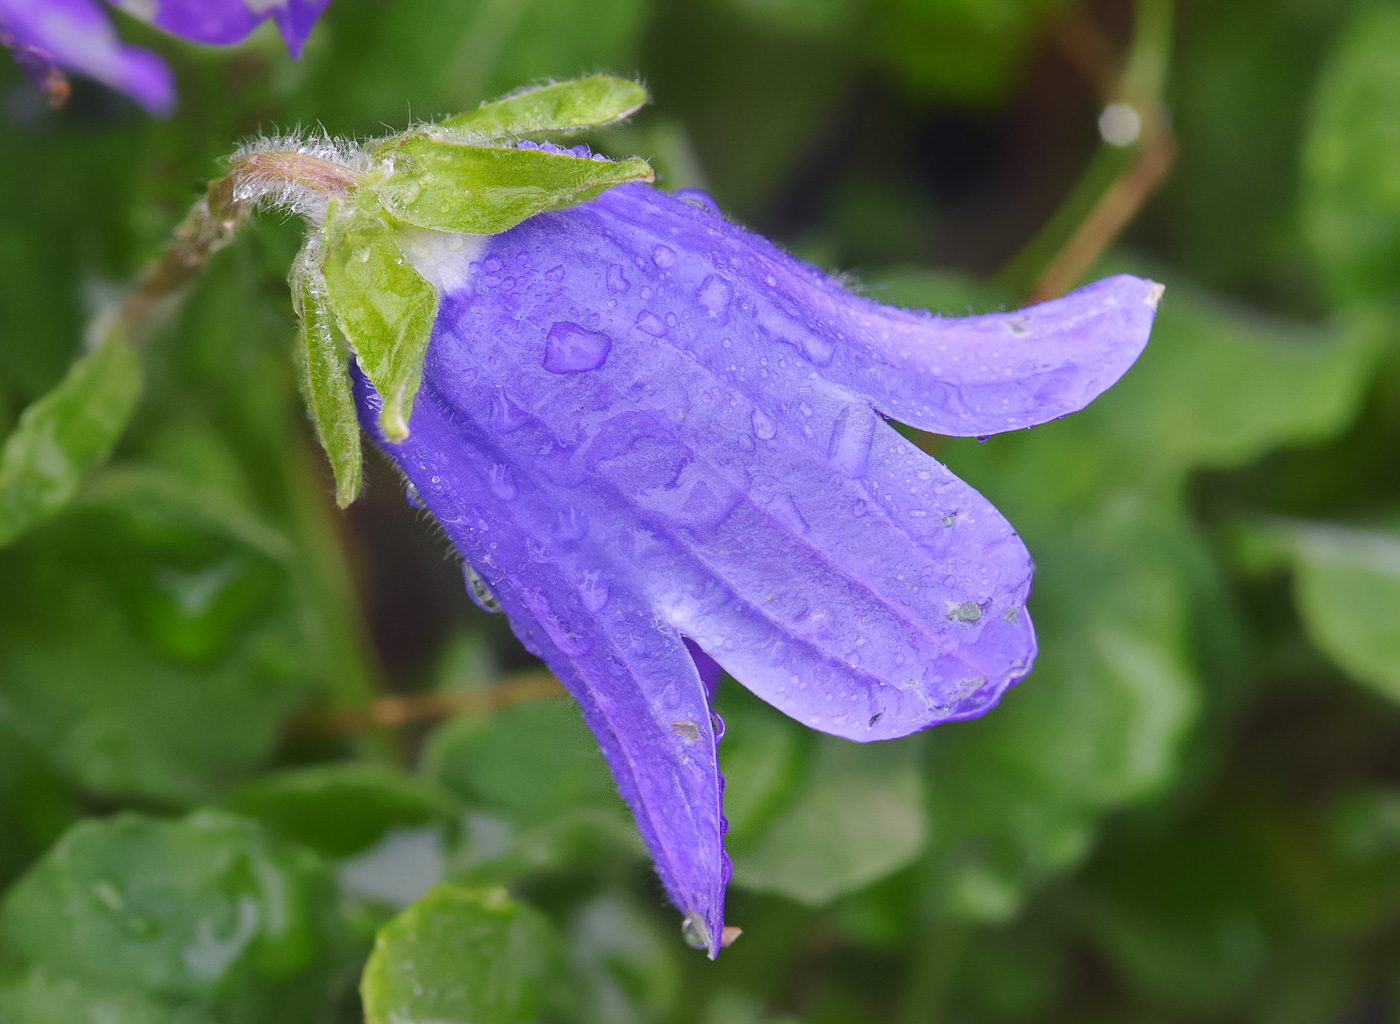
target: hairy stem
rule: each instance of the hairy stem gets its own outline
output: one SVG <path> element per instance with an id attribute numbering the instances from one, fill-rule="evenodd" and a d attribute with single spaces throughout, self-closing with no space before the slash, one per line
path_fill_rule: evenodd
<path id="1" fill-rule="evenodd" d="M 327 159 L 291 151 L 251 152 L 233 160 L 226 175 L 215 180 L 174 231 L 163 251 L 140 272 L 133 290 L 120 305 L 116 325 L 128 342 L 142 343 L 184 289 L 200 276 L 214 254 L 228 244 L 262 197 L 270 190 L 290 183 L 330 195 L 345 194 L 357 181 L 353 171 Z"/>

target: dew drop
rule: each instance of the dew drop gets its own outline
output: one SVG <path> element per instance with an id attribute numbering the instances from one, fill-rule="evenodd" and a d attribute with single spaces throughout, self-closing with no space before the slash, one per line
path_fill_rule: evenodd
<path id="1" fill-rule="evenodd" d="M 482 263 L 482 269 L 488 273 L 495 273 L 501 270 L 502 265 L 500 260 L 494 256 L 486 258 Z"/>
<path id="2" fill-rule="evenodd" d="M 563 265 L 557 265 L 550 269 L 545 273 L 545 277 L 552 282 L 559 282 L 563 280 L 565 272 Z"/>
<path id="3" fill-rule="evenodd" d="M 606 334 L 590 331 L 575 323 L 567 322 L 555 322 L 547 333 L 543 365 L 547 371 L 559 374 L 590 371 L 602 366 L 610 350 L 612 342 Z"/>
<path id="4" fill-rule="evenodd" d="M 676 254 L 674 250 L 667 246 L 663 245 L 659 245 L 654 248 L 652 255 L 652 259 L 655 265 L 663 270 L 672 267 L 676 261 Z"/>
<path id="5" fill-rule="evenodd" d="M 717 215 L 721 212 L 716 201 L 705 191 L 695 188 L 682 188 L 673 193 L 674 197 L 688 204 Z"/>
<path id="6" fill-rule="evenodd" d="M 491 488 L 496 495 L 504 500 L 512 500 L 518 496 L 518 487 L 510 468 L 503 464 L 496 464 L 491 467 L 489 474 Z"/>
<path id="7" fill-rule="evenodd" d="M 503 610 L 490 587 L 486 582 L 473 568 L 470 564 L 463 562 L 462 569 L 468 593 L 474 603 L 484 611 L 493 614 L 499 613 Z"/>
<path id="8" fill-rule="evenodd" d="M 684 919 L 682 923 L 682 936 L 687 945 L 697 950 L 708 950 L 710 944 L 708 930 L 697 912 L 690 912 Z"/>
<path id="9" fill-rule="evenodd" d="M 875 433 L 876 419 L 873 410 L 861 405 L 852 405 L 843 409 L 834 423 L 828 447 L 828 457 L 833 466 L 849 477 L 856 478 L 863 476 L 866 472 Z"/>
<path id="10" fill-rule="evenodd" d="M 636 318 L 635 325 L 644 332 L 656 338 L 664 337 L 667 333 L 667 327 L 662 319 L 649 311 L 643 310 Z"/>
<path id="11" fill-rule="evenodd" d="M 806 359 L 818 367 L 825 367 L 832 362 L 835 352 L 835 346 L 830 340 L 819 334 L 813 334 L 804 335 L 800 346 L 800 350 Z"/>
<path id="12" fill-rule="evenodd" d="M 583 605 L 591 612 L 597 613 L 607 604 L 610 596 L 610 588 L 608 583 L 598 572 L 586 573 L 578 589 Z"/>
<path id="13" fill-rule="evenodd" d="M 759 409 L 755 408 L 752 414 L 751 420 L 754 434 L 761 439 L 765 440 L 772 439 L 776 434 L 776 424 L 774 420 Z"/>
<path id="14" fill-rule="evenodd" d="M 617 265 L 610 265 L 606 272 L 606 283 L 610 292 L 614 294 L 624 294 L 630 289 L 630 283 L 625 275 L 622 267 Z"/>
<path id="15" fill-rule="evenodd" d="M 697 301 L 708 316 L 723 323 L 727 321 L 728 312 L 732 299 L 732 287 L 723 279 L 713 274 L 706 277 L 697 292 Z"/>
<path id="16" fill-rule="evenodd" d="M 582 538 L 586 532 L 586 523 L 582 516 L 575 508 L 570 507 L 562 510 L 558 513 L 556 528 L 556 537 L 562 541 L 574 541 Z"/>

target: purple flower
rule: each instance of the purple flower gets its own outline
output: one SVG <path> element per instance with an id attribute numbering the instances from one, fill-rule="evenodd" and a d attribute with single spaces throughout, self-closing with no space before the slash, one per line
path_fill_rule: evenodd
<path id="1" fill-rule="evenodd" d="M 859 741 L 891 738 L 986 712 L 1030 667 L 1037 647 L 1026 609 L 1033 563 L 1012 527 L 984 498 L 892 429 L 886 417 L 945 435 L 984 435 L 1038 424 L 1079 409 L 1123 375 L 1145 344 L 1162 288 L 1122 275 L 1021 312 L 955 319 L 881 306 L 728 222 L 699 194 L 669 196 L 644 185 L 625 185 L 579 207 L 539 215 L 496 237 L 422 233 L 404 244 L 413 263 L 439 288 L 440 304 L 406 441 L 387 444 L 377 426 L 378 397 L 362 377 L 356 384 L 362 422 L 406 475 L 525 642 L 558 675 L 583 708 L 691 937 L 714 957 L 721 944 L 727 861 L 716 745 L 722 731 L 692 649 L 713 660 L 761 698 L 814 729 Z"/>
<path id="2" fill-rule="evenodd" d="M 130 95 L 152 112 L 168 112 L 175 100 L 170 72 L 159 57 L 147 50 L 123 45 L 96 0 L 0 0 L 0 46 L 10 48 L 30 79 L 57 99 L 67 94 L 59 68 L 83 74 Z M 314 22 L 331 0 L 278 0 L 256 3 L 245 0 L 108 0 L 174 35 L 199 43 L 222 45 L 237 43 L 269 17 L 275 19 L 293 56 L 298 56 Z"/>

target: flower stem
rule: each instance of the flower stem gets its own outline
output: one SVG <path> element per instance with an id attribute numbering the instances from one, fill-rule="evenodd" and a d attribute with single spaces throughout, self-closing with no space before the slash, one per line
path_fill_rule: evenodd
<path id="1" fill-rule="evenodd" d="M 1094 84 L 1102 99 L 1140 120 L 1135 140 L 1125 145 L 1104 140 L 1077 185 L 1044 227 L 1003 270 L 999 278 L 1007 290 L 1039 302 L 1070 290 L 1120 234 L 1167 177 L 1178 149 L 1162 99 L 1171 50 L 1174 0 L 1136 0 L 1134 41 L 1124 70 L 1111 85 L 1105 83 L 1105 62 L 1099 37 L 1081 25 L 1067 35 L 1066 49 Z"/>
<path id="2" fill-rule="evenodd" d="M 356 176 L 352 170 L 327 159 L 293 151 L 265 151 L 245 154 L 232 160 L 227 174 L 213 182 L 174 231 L 161 253 L 140 272 L 134 288 L 121 304 L 115 326 L 130 343 L 140 345 L 173 306 L 182 292 L 202 273 L 215 253 L 227 245 L 262 198 L 276 188 L 292 185 L 330 195 L 343 194 L 356 184 Z"/>

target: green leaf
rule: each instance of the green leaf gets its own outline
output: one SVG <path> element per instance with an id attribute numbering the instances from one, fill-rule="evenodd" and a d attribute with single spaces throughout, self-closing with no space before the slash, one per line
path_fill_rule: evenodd
<path id="1" fill-rule="evenodd" d="M 207 493 L 165 472 L 110 469 L 94 478 L 81 504 L 0 555 L 0 702 L 15 725 L 66 774 L 97 793 L 191 803 L 239 781 L 269 756 L 283 719 L 303 700 L 315 679 L 311 638 L 315 625 L 304 616 L 288 560 L 288 541 L 225 494 Z"/>
<path id="2" fill-rule="evenodd" d="M 523 874 L 640 851 L 640 840 L 631 816 L 618 794 L 596 742 L 572 700 L 542 700 L 519 704 L 484 715 L 464 715 L 442 726 L 429 741 L 423 756 L 424 774 L 460 797 L 475 812 L 467 819 L 465 840 L 453 858 L 456 870 L 465 877 L 499 882 Z"/>
<path id="3" fill-rule="evenodd" d="M 368 848 L 393 829 L 437 823 L 448 827 L 455 822 L 456 808 L 450 796 L 432 784 L 378 763 L 351 762 L 290 769 L 266 775 L 239 786 L 220 802 L 230 810 L 259 821 L 277 836 L 301 843 L 329 857 L 346 857 Z"/>
<path id="4" fill-rule="evenodd" d="M 1108 811 L 1157 795 L 1176 774 L 1182 745 L 1199 711 L 1199 682 L 1187 654 L 1192 593 L 1184 569 L 1201 556 L 1179 522 L 1128 506 L 1093 513 L 1083 509 L 1075 526 L 1026 539 L 1037 560 L 1036 588 L 1030 605 L 1042 648 L 1031 675 L 1005 696 L 1000 706 L 979 720 L 942 726 L 931 733 L 929 769 L 930 856 L 926 859 L 927 881 L 935 908 L 950 917 L 999 922 L 1016 914 L 1029 894 L 1049 878 L 1078 866 L 1091 849 L 1099 818 Z"/>
<path id="5" fill-rule="evenodd" d="M 806 780 L 800 785 L 793 800 L 760 834 L 732 848 L 735 884 L 752 890 L 779 893 L 813 906 L 866 886 L 912 863 L 924 849 L 927 830 L 921 762 L 922 742 L 917 738 L 863 745 L 824 736 L 819 742 Z"/>
<path id="6" fill-rule="evenodd" d="M 302 391 L 319 441 L 330 459 L 336 482 L 336 502 L 342 509 L 354 501 L 361 488 L 363 465 L 359 424 L 348 369 L 348 355 L 329 307 L 325 283 L 319 271 L 309 260 L 299 259 L 291 280 L 293 304 L 300 321 L 300 355 Z"/>
<path id="7" fill-rule="evenodd" d="M 270 839 L 256 822 L 205 810 L 178 822 L 163 822 L 129 814 L 76 824 L 43 860 L 10 891 L 0 911 L 0 937 L 11 960 L 99 989 L 142 994 L 146 998 L 209 1008 L 226 1024 L 298 1022 L 315 1017 L 333 990 L 355 943 L 336 904 L 333 878 L 324 863 L 309 850 Z"/>
<path id="8" fill-rule="evenodd" d="M 32 968 L 16 981 L 0 986 L 0 1021 L 17 1024 L 73 1024 L 77 1022 L 100 1022 L 104 1024 L 219 1024 L 209 1012 L 187 1005 L 179 1005 L 148 996 L 138 991 L 113 990 L 68 977 L 55 977 L 42 968 Z"/>
<path id="9" fill-rule="evenodd" d="M 1303 155 L 1303 211 L 1308 238 L 1338 302 L 1347 303 L 1395 294 L 1400 287 L 1400 182 L 1394 170 L 1400 163 L 1400 122 L 1395 113 L 1400 104 L 1400 8 L 1386 3 L 1354 4 L 1349 22 L 1333 44 L 1319 80 Z"/>
<path id="10" fill-rule="evenodd" d="M 395 240 L 394 231 L 372 205 L 373 196 L 354 202 L 332 200 L 325 228 L 325 250 L 321 267 L 332 309 L 362 368 L 383 401 L 379 423 L 389 441 L 400 441 L 408 436 L 408 424 L 437 307 L 437 291 L 408 263 Z"/>
<path id="11" fill-rule="evenodd" d="M 398 220 L 422 228 L 471 234 L 494 234 L 507 230 L 536 213 L 563 208 L 592 199 L 612 187 L 629 182 L 652 181 L 653 173 L 646 161 L 636 157 L 618 161 L 594 159 L 536 149 L 500 148 L 459 144 L 416 134 L 393 146 L 395 170 L 386 182 L 373 190 L 388 211 Z"/>
<path id="12" fill-rule="evenodd" d="M 1246 464 L 1276 447 L 1317 441 L 1342 429 L 1357 411 L 1376 360 L 1385 347 L 1387 324 L 1369 316 L 1345 317 L 1323 328 L 1269 319 L 1252 310 L 1233 306 L 1185 283 L 1169 283 L 1146 350 L 1122 381 L 1077 417 L 1140 474 L 1178 474 L 1196 467 L 1226 468 Z"/>
<path id="13" fill-rule="evenodd" d="M 141 372 L 137 354 L 116 329 L 108 330 L 97 348 L 76 361 L 56 387 L 25 410 L 0 452 L 0 547 L 9 543 L 33 525 L 54 515 L 69 502 L 86 474 L 109 456 L 134 410 L 141 388 Z"/>
<path id="14" fill-rule="evenodd" d="M 76 800 L 70 787 L 41 756 L 40 751 L 0 715 L 0 891 L 51 844 L 77 816 Z"/>
<path id="15" fill-rule="evenodd" d="M 604 126 L 632 115 L 649 101 L 645 88 L 633 81 L 600 75 L 526 89 L 503 98 L 484 103 L 475 110 L 449 117 L 436 126 L 485 139 L 497 139 L 543 131 L 573 131 Z"/>
<path id="16" fill-rule="evenodd" d="M 1285 543 L 1293 561 L 1297 605 L 1309 638 L 1350 676 L 1391 700 L 1400 701 L 1400 532 L 1357 529 L 1327 524 L 1301 523 L 1272 526 L 1268 531 Z"/>
<path id="17" fill-rule="evenodd" d="M 438 886 L 382 928 L 362 978 L 361 993 L 368 1024 L 522 1024 L 534 1020 L 554 951 L 554 938 L 547 920 L 531 907 L 511 900 L 502 889 L 473 890 L 451 885 Z"/>

